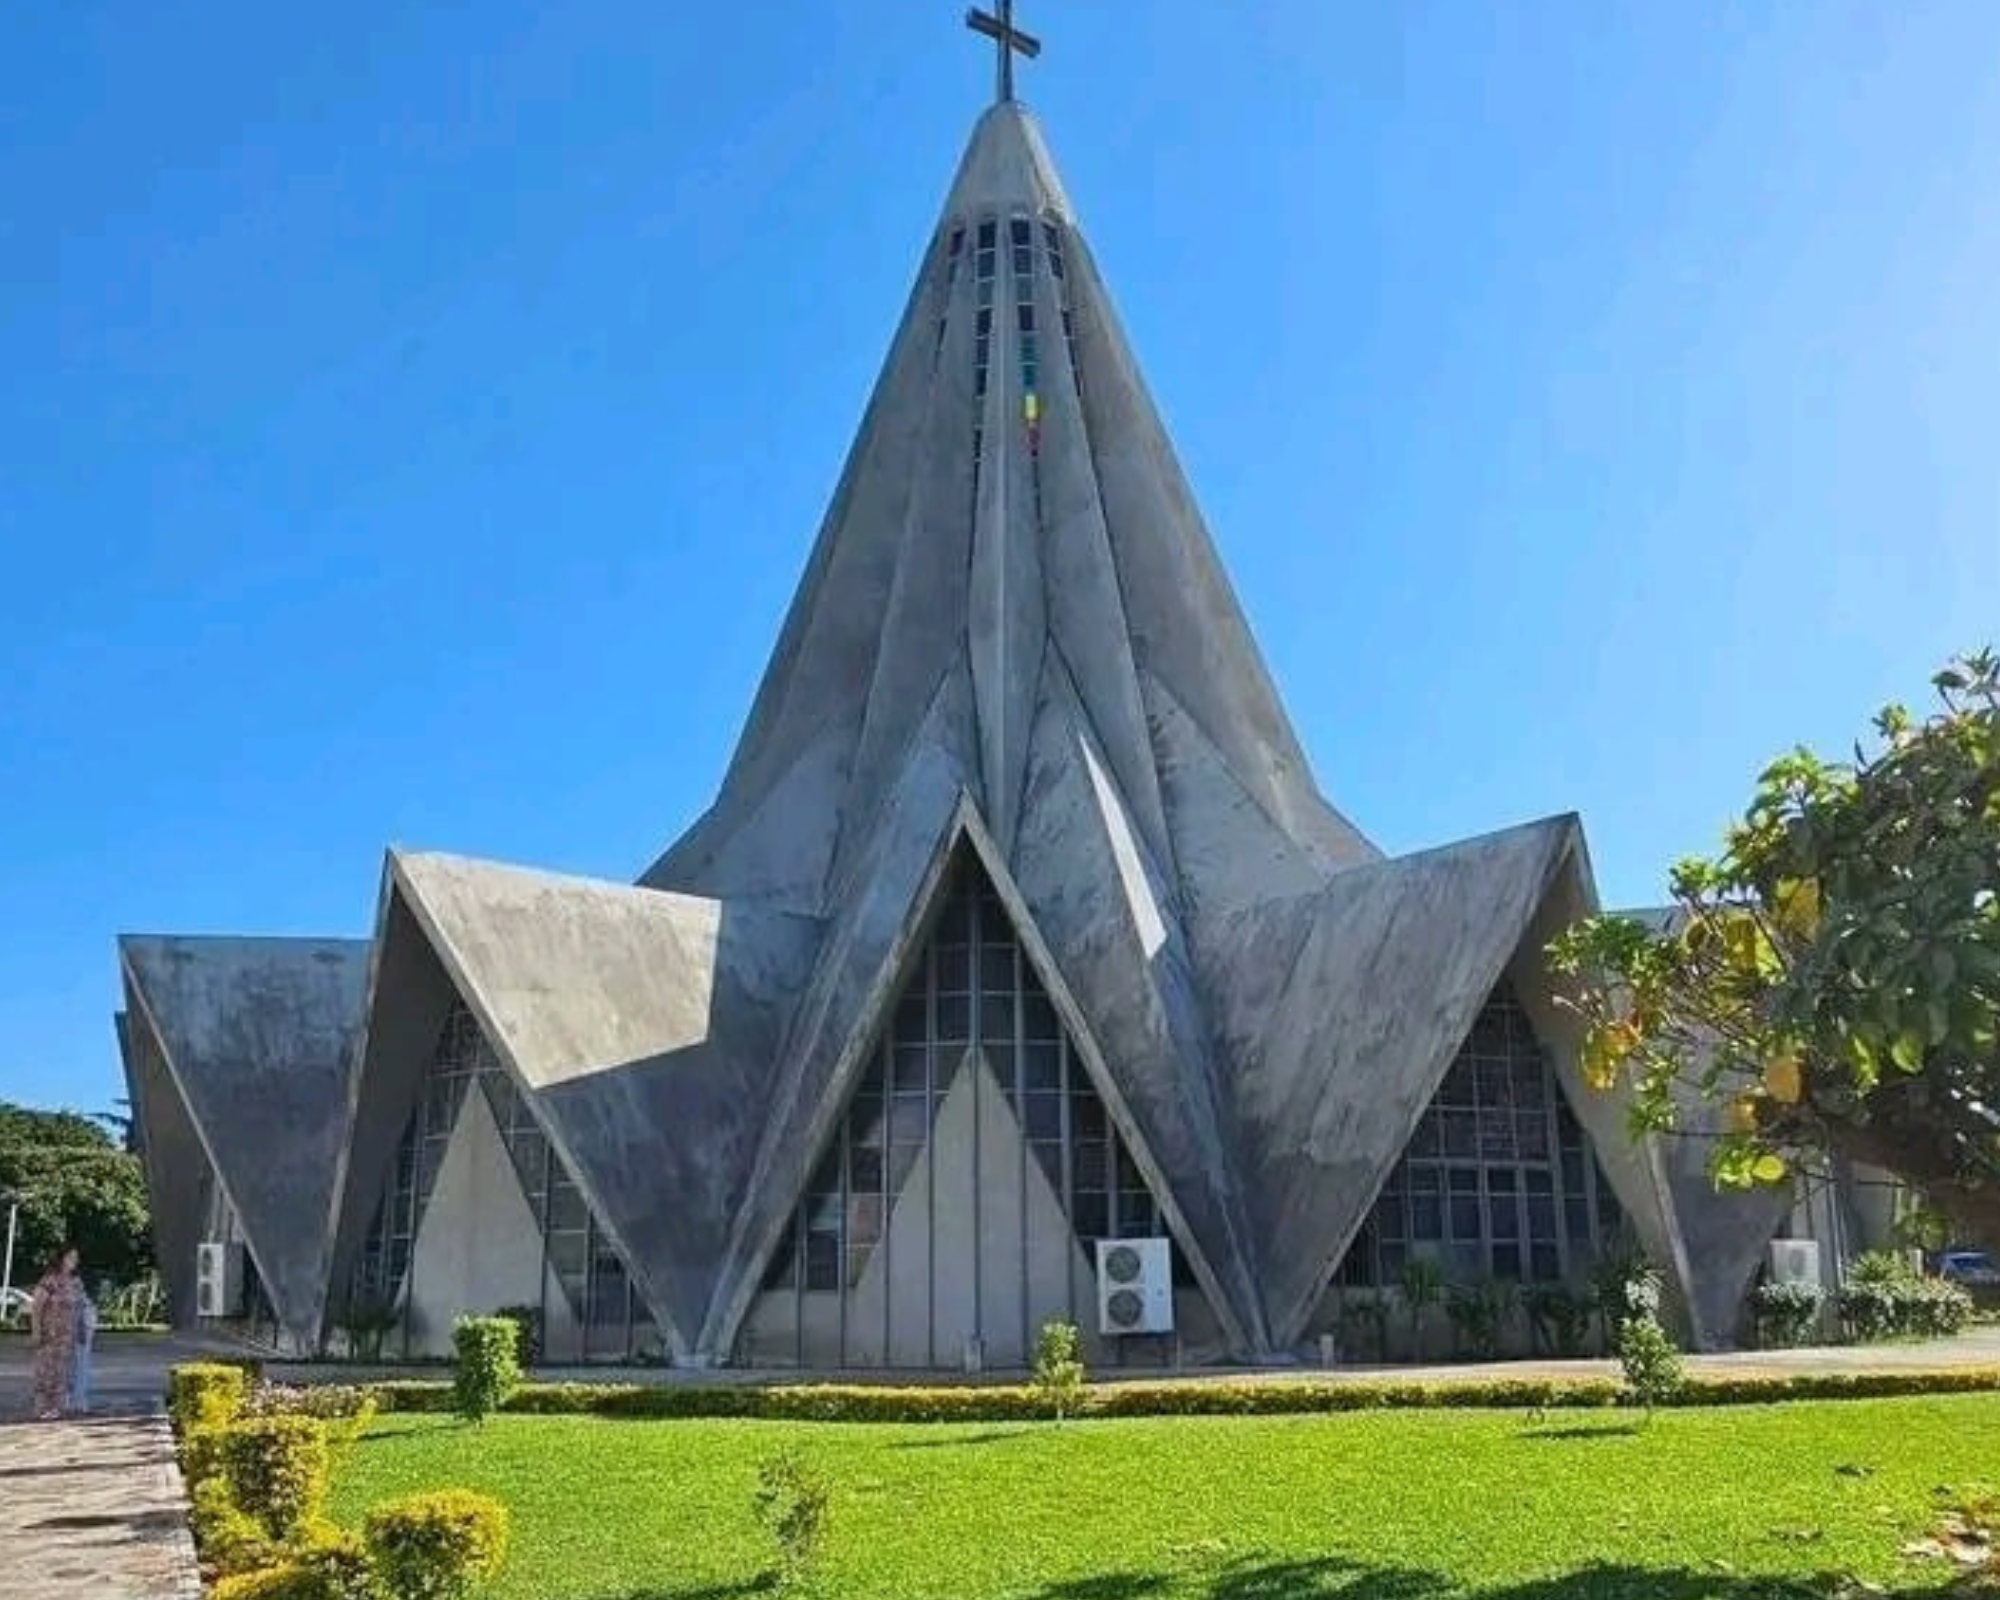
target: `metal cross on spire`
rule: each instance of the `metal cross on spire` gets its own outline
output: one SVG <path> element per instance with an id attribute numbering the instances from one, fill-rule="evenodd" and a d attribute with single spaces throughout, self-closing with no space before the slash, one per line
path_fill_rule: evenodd
<path id="1" fill-rule="evenodd" d="M 1012 20 L 1013 0 L 994 0 L 994 14 L 976 8 L 970 9 L 965 19 L 967 27 L 996 41 L 998 58 L 996 96 L 1001 103 L 1014 100 L 1014 57 L 1016 53 L 1033 60 L 1042 51 L 1039 39 L 1015 28 Z"/>

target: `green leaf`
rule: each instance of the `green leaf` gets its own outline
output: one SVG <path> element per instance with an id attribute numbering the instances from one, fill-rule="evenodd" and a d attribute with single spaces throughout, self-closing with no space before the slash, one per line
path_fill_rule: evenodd
<path id="1" fill-rule="evenodd" d="M 1784 1180 L 1789 1170 L 1785 1161 L 1776 1155 L 1766 1152 L 1756 1157 L 1750 1166 L 1750 1175 L 1755 1184 L 1772 1185 Z"/>
<path id="2" fill-rule="evenodd" d="M 1925 1045 L 1923 1037 L 1912 1029 L 1904 1028 L 1896 1033 L 1890 1042 L 1890 1057 L 1895 1066 L 1904 1072 L 1913 1074 L 1919 1071 L 1923 1064 Z"/>

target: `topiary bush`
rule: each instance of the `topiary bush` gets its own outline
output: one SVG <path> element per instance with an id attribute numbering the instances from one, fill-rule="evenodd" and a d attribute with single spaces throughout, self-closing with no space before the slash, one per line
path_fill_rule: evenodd
<path id="1" fill-rule="evenodd" d="M 407 1496 L 372 1508 L 365 1517 L 363 1535 L 377 1580 L 391 1600 L 457 1600 L 496 1573 L 504 1562 L 509 1535 L 507 1507 L 488 1496 L 460 1489 Z"/>
<path id="2" fill-rule="evenodd" d="M 456 1362 L 453 1390 L 456 1413 L 467 1421 L 478 1423 L 502 1406 L 520 1386 L 521 1372 L 518 1355 L 519 1333 L 516 1323 L 505 1317 L 461 1317 L 454 1326 L 453 1339 Z"/>
<path id="3" fill-rule="evenodd" d="M 313 1417 L 272 1416 L 242 1421 L 223 1430 L 222 1459 L 229 1492 L 236 1505 L 276 1542 L 292 1540 L 320 1515 L 329 1485 L 330 1461 L 326 1425 Z"/>
<path id="4" fill-rule="evenodd" d="M 1033 1374 L 1035 1386 L 1052 1415 L 1059 1421 L 1077 1410 L 1085 1389 L 1085 1368 L 1081 1356 L 1080 1334 L 1075 1324 L 1064 1321 L 1048 1321 L 1039 1330 L 1034 1357 Z"/>
<path id="5" fill-rule="evenodd" d="M 523 1370 L 539 1365 L 543 1355 L 542 1344 L 543 1313 L 540 1307 L 522 1304 L 501 1307 L 492 1314 L 496 1317 L 513 1322 L 517 1330 L 517 1362 Z"/>
<path id="6" fill-rule="evenodd" d="M 277 1549 L 262 1526 L 238 1507 L 223 1476 L 213 1475 L 191 1487 L 189 1525 L 204 1568 L 214 1576 L 235 1576 L 267 1567 L 279 1557 Z"/>
<path id="7" fill-rule="evenodd" d="M 378 1405 L 373 1389 L 363 1386 L 341 1385 L 291 1386 L 267 1382 L 257 1386 L 247 1397 L 243 1410 L 244 1417 L 303 1416 L 321 1421 L 326 1428 L 329 1445 L 337 1450 L 353 1442 L 377 1413 Z"/>
<path id="8" fill-rule="evenodd" d="M 1769 1347 L 1797 1347 L 1809 1342 L 1818 1327 L 1826 1297 L 1818 1284 L 1801 1282 L 1768 1282 L 1758 1285 L 1752 1296 L 1752 1307 L 1760 1344 Z"/>
<path id="9" fill-rule="evenodd" d="M 233 1422 L 242 1413 L 251 1383 L 251 1373 L 241 1364 L 206 1362 L 177 1365 L 170 1370 L 168 1382 L 168 1413 L 175 1430 L 184 1433 L 194 1428 L 217 1427 Z"/>
<path id="10" fill-rule="evenodd" d="M 380 1600 L 381 1593 L 368 1555 L 358 1536 L 330 1527 L 315 1534 L 314 1538 L 286 1556 L 240 1574 L 221 1578 L 210 1592 L 210 1600 Z"/>

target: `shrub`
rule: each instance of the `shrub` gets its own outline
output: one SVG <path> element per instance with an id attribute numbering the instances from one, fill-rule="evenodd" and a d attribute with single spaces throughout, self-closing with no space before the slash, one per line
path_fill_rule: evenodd
<path id="1" fill-rule="evenodd" d="M 1344 1291 L 1339 1314 L 1342 1337 L 1350 1340 L 1353 1347 L 1359 1347 L 1362 1336 L 1366 1336 L 1378 1361 L 1388 1361 L 1388 1337 L 1391 1303 L 1386 1294 L 1365 1287 Z"/>
<path id="2" fill-rule="evenodd" d="M 1085 1368 L 1081 1359 L 1079 1329 L 1071 1322 L 1049 1321 L 1040 1328 L 1035 1349 L 1033 1372 L 1035 1386 L 1046 1406 L 1058 1421 L 1077 1410 L 1085 1389 Z"/>
<path id="3" fill-rule="evenodd" d="M 267 1565 L 239 1574 L 222 1576 L 209 1592 L 210 1600 L 304 1600 L 301 1590 L 303 1575 L 295 1562 L 286 1561 L 273 1565 Z"/>
<path id="4" fill-rule="evenodd" d="M 212 1475 L 191 1488 L 189 1523 L 202 1563 L 212 1573 L 223 1576 L 245 1574 L 270 1565 L 277 1551 L 263 1528 L 238 1507 L 224 1478 Z"/>
<path id="5" fill-rule="evenodd" d="M 368 1555 L 357 1536 L 330 1527 L 288 1556 L 237 1575 L 221 1578 L 211 1592 L 211 1600 L 377 1600 L 380 1595 Z"/>
<path id="6" fill-rule="evenodd" d="M 195 1428 L 220 1426 L 234 1421 L 241 1414 L 251 1381 L 251 1374 L 242 1364 L 205 1362 L 176 1365 L 169 1373 L 168 1410 L 174 1428 L 182 1433 Z"/>
<path id="7" fill-rule="evenodd" d="M 400 1310 L 392 1299 L 379 1295 L 358 1295 L 349 1300 L 334 1316 L 334 1326 L 346 1336 L 349 1357 L 357 1361 L 372 1362 L 380 1360 L 384 1339 L 400 1322 Z"/>
<path id="8" fill-rule="evenodd" d="M 177 1453 L 183 1477 L 190 1492 L 223 1473 L 223 1454 L 227 1425 L 191 1427 L 179 1434 Z"/>
<path id="9" fill-rule="evenodd" d="M 1514 1296 L 1510 1286 L 1497 1280 L 1480 1283 L 1450 1286 L 1446 1289 L 1445 1310 L 1453 1329 L 1457 1353 L 1478 1360 L 1491 1360 L 1499 1355 L 1503 1328 Z"/>
<path id="10" fill-rule="evenodd" d="M 1758 1285 L 1751 1298 L 1760 1343 L 1766 1346 L 1795 1347 L 1807 1343 L 1817 1327 L 1825 1297 L 1819 1285 L 1809 1282 L 1768 1282 Z"/>
<path id="11" fill-rule="evenodd" d="M 278 1542 L 291 1540 L 318 1516 L 327 1494 L 330 1466 L 326 1426 L 315 1418 L 299 1416 L 272 1416 L 239 1422 L 224 1431 L 222 1453 L 228 1487 L 237 1506 Z"/>
<path id="12" fill-rule="evenodd" d="M 824 1476 L 804 1462 L 796 1451 L 787 1451 L 760 1464 L 754 1504 L 757 1516 L 777 1545 L 779 1564 L 777 1578 L 782 1585 L 796 1584 L 807 1575 L 825 1537 L 831 1492 Z"/>
<path id="13" fill-rule="evenodd" d="M 1946 1337 L 1962 1331 L 1971 1323 L 1973 1300 L 1961 1286 L 1908 1273 L 1899 1280 L 1873 1276 L 1844 1284 L 1835 1298 L 1839 1316 L 1850 1337 L 1864 1341 L 1901 1337 Z"/>
<path id="14" fill-rule="evenodd" d="M 364 1536 L 377 1579 L 392 1600 L 456 1600 L 497 1572 L 504 1561 L 509 1533 L 507 1507 L 490 1497 L 460 1489 L 408 1496 L 370 1509 L 364 1520 Z"/>
<path id="15" fill-rule="evenodd" d="M 1687 1383 L 1682 1354 L 1658 1321 L 1661 1294 L 1659 1278 L 1649 1270 L 1642 1270 L 1629 1277 L 1626 1287 L 1626 1315 L 1617 1335 L 1616 1347 L 1629 1402 L 1643 1406 L 1648 1412 L 1679 1397 Z"/>
<path id="16" fill-rule="evenodd" d="M 1573 1358 L 1583 1354 L 1596 1308 L 1595 1298 L 1588 1290 L 1563 1284 L 1534 1284 L 1523 1290 L 1522 1300 L 1537 1346 L 1557 1358 Z"/>
<path id="17" fill-rule="evenodd" d="M 1862 1253 L 1847 1263 L 1844 1278 L 1847 1283 L 1884 1286 L 1901 1286 L 1919 1281 L 1919 1275 L 1907 1254 L 1899 1251 L 1877 1250 Z"/>
<path id="18" fill-rule="evenodd" d="M 1409 1360 L 1420 1361 L 1422 1354 L 1422 1326 L 1426 1310 L 1440 1301 L 1445 1291 L 1444 1275 L 1438 1263 L 1426 1257 L 1412 1257 L 1406 1261 L 1399 1276 L 1399 1285 L 1409 1321 Z"/>
<path id="19" fill-rule="evenodd" d="M 294 1557 L 309 1587 L 302 1591 L 301 1600 L 377 1600 L 380 1594 L 368 1549 L 358 1534 L 330 1525 L 315 1528 Z"/>
<path id="20" fill-rule="evenodd" d="M 518 1365 L 524 1370 L 539 1365 L 542 1358 L 542 1337 L 543 1317 L 541 1307 L 525 1305 L 504 1306 L 493 1313 L 494 1317 L 512 1322 L 517 1330 L 516 1352 Z"/>
<path id="21" fill-rule="evenodd" d="M 515 1323 L 504 1317 L 461 1317 L 454 1326 L 453 1341 L 457 1364 L 453 1388 L 456 1413 L 470 1422 L 482 1422 L 519 1388 L 521 1377 L 518 1353 L 519 1332 Z"/>
<path id="22" fill-rule="evenodd" d="M 340 1385 L 291 1386 L 264 1382 L 251 1391 L 244 1405 L 244 1417 L 301 1416 L 317 1419 L 325 1425 L 330 1446 L 340 1448 L 352 1442 L 375 1416 L 378 1408 L 374 1390 L 362 1386 Z"/>

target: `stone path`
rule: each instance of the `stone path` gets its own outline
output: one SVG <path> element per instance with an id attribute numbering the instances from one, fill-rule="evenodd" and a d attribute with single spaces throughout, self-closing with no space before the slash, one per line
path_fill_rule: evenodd
<path id="1" fill-rule="evenodd" d="M 194 1551 L 186 1526 L 184 1494 L 163 1415 L 99 1417 L 58 1423 L 0 1423 L 0 1590 L 13 1600 L 193 1600 L 200 1593 Z"/>

